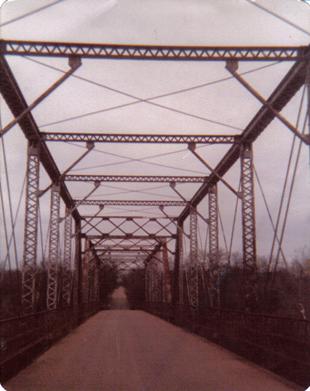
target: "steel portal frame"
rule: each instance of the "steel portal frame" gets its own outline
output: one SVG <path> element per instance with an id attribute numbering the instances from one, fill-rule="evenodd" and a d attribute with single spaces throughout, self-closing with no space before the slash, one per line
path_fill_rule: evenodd
<path id="1" fill-rule="evenodd" d="M 38 224 L 38 218 L 39 202 L 38 198 L 39 182 L 39 171 L 40 167 L 39 152 L 38 148 L 28 144 L 27 174 L 26 199 L 25 227 L 24 236 L 24 249 L 22 271 L 22 307 L 24 312 L 27 313 L 32 312 L 35 308 L 35 279 L 37 259 L 37 246 Z"/>
<path id="2" fill-rule="evenodd" d="M 294 95 L 305 82 L 310 52 L 309 46 L 295 47 L 188 47 L 121 45 L 18 41 L 0 40 L 0 60 L 1 92 L 12 112 L 32 146 L 36 146 L 36 151 L 29 152 L 28 161 L 27 194 L 26 199 L 26 222 L 24 252 L 22 301 L 25 311 L 33 311 L 35 304 L 35 295 L 34 279 L 36 260 L 39 164 L 41 160 L 53 183 L 59 183 L 62 177 L 44 141 L 58 141 L 144 143 L 232 144 L 229 150 L 208 177 L 203 177 L 203 184 L 189 202 L 130 200 L 117 201 L 113 200 L 73 200 L 62 180 L 60 184 L 60 194 L 68 209 L 72 213 L 77 225 L 81 221 L 77 206 L 84 205 L 99 205 L 152 206 L 156 207 L 179 206 L 184 208 L 178 219 L 178 227 L 182 227 L 186 218 L 190 215 L 191 247 L 191 266 L 197 261 L 197 206 L 208 192 L 212 200 L 212 189 L 241 156 L 241 175 L 244 263 L 245 279 L 248 284 L 256 269 L 255 212 L 253 178 L 253 167 L 251 145 Z M 78 64 L 81 57 L 88 58 L 175 61 L 257 61 L 294 61 L 295 63 L 260 109 L 241 135 L 164 135 L 122 134 L 40 133 L 33 117 L 6 61 L 3 55 L 22 55 L 75 58 L 74 63 Z M 190 300 L 193 308 L 198 307 L 198 277 L 193 267 L 190 273 Z M 136 176 L 131 181 L 162 181 L 163 177 L 149 179 Z M 147 261 L 154 260 L 158 251 L 159 243 L 148 257 Z M 210 228 L 215 232 L 214 214 L 210 214 Z M 53 225 L 56 231 L 56 208 L 52 207 Z M 194 183 L 197 179 L 183 177 L 184 183 Z M 58 240 L 54 234 L 51 245 L 52 250 Z M 122 239 L 133 239 L 130 235 L 123 234 Z M 52 288 L 49 297 L 54 295 L 56 289 Z M 56 197 L 56 192 L 52 191 L 52 200 Z M 56 205 L 59 201 L 55 199 L 51 205 Z M 214 246 L 216 241 L 213 234 L 212 239 Z M 50 259 L 55 259 L 54 255 L 50 255 Z M 82 237 L 80 230 L 77 237 Z M 49 305 L 54 308 L 54 301 Z M 110 180 L 118 180 L 116 176 Z M 149 234 L 150 240 L 155 238 Z"/>
<path id="3" fill-rule="evenodd" d="M 57 306 L 58 280 L 59 237 L 59 227 L 60 205 L 60 187 L 57 185 L 53 185 L 51 193 L 50 223 L 49 236 L 49 245 L 48 268 L 47 295 L 47 310 L 55 310 Z"/>

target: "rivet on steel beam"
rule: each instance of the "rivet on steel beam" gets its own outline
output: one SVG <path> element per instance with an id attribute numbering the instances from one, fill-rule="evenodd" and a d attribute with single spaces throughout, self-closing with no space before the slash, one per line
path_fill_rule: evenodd
<path id="1" fill-rule="evenodd" d="M 226 68 L 229 72 L 233 73 L 237 71 L 238 69 L 238 61 L 233 60 L 229 60 L 227 61 L 226 62 Z"/>
<path id="2" fill-rule="evenodd" d="M 86 144 L 87 149 L 90 150 L 94 148 L 95 144 L 93 141 L 87 141 Z"/>
<path id="3" fill-rule="evenodd" d="M 194 143 L 188 143 L 188 149 L 191 151 L 195 151 L 196 147 L 196 144 Z"/>
<path id="4" fill-rule="evenodd" d="M 80 57 L 76 56 L 70 56 L 68 60 L 69 65 L 71 69 L 75 69 L 79 67 L 80 65 L 81 67 L 82 62 Z"/>

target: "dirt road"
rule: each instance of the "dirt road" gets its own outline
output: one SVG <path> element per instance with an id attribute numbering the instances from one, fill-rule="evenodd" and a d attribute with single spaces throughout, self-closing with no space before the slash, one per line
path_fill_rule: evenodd
<path id="1" fill-rule="evenodd" d="M 9 391 L 270 391 L 290 391 L 303 389 L 286 382 L 275 375 L 248 362 L 218 346 L 180 329 L 158 318 L 140 311 L 120 310 L 112 310 L 99 313 L 90 319 L 68 336 L 55 345 L 32 364 L 4 386 Z"/>

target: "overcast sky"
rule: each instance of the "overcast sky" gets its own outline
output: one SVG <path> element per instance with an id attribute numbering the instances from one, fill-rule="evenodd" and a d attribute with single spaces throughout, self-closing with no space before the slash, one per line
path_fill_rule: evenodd
<path id="1" fill-rule="evenodd" d="M 261 106 L 238 82 L 232 79 L 154 100 L 167 108 L 161 108 L 145 103 L 133 104 L 120 109 L 110 109 L 115 106 L 136 101 L 121 92 L 143 99 L 205 84 L 229 76 L 222 61 L 211 63 L 84 60 L 76 74 L 102 85 L 98 86 L 71 77 L 32 113 L 42 131 L 115 132 L 202 134 L 240 134 Z M 53 2 L 40 0 L 17 0 L 6 3 L 1 9 L 1 38 L 8 39 L 43 40 L 83 42 L 149 44 L 205 45 L 308 45 L 310 41 L 310 7 L 303 2 L 295 0 L 257 0 L 256 2 L 309 32 L 302 32 L 245 0 L 118 0 L 65 0 L 34 14 L 11 23 L 6 22 Z M 74 172 L 106 174 L 182 175 L 208 175 L 206 168 L 186 151 L 186 146 L 160 145 L 101 145 L 75 168 Z M 292 138 L 291 132 L 275 119 L 254 145 L 255 165 L 275 221 Z M 308 246 L 310 174 L 308 147 L 303 146 L 286 233 L 284 251 L 290 259 Z M 9 63 L 29 104 L 62 74 L 44 64 L 65 70 L 69 68 L 65 59 L 36 58 L 34 63 L 32 58 L 7 57 Z M 139 184 L 110 184 L 101 187 L 93 194 L 93 199 L 176 199 L 176 195 L 168 186 Z M 14 210 L 15 212 L 25 173 L 26 143 L 20 130 L 17 126 L 4 137 L 9 167 Z M 269 64 L 270 66 L 244 76 L 263 96 L 267 98 L 293 64 L 289 63 Z M 272 238 L 272 231 L 259 189 L 256 183 L 257 227 L 258 253 L 269 255 Z M 61 172 L 84 152 L 81 146 L 61 144 L 48 145 Z M 219 189 L 220 208 L 228 241 L 231 231 L 235 198 L 221 183 Z M 214 167 L 228 148 L 221 146 L 207 146 L 198 151 Z M 295 124 L 301 97 L 300 91 L 282 112 Z M 92 185 L 68 184 L 74 198 L 81 198 L 90 190 Z M 239 182 L 240 164 L 236 164 L 225 178 L 237 189 Z M 49 195 L 41 199 L 41 208 L 44 236 L 48 219 Z M 191 185 L 179 185 L 179 189 L 188 200 L 199 187 Z M 240 63 L 240 72 L 261 68 L 268 63 Z M 241 250 L 240 217 L 239 213 L 233 250 Z M 5 104 L 1 100 L 1 118 L 4 126 L 12 117 Z M 17 237 L 22 238 L 24 210 L 22 206 L 17 226 Z M 129 214 L 124 208 L 106 208 L 105 214 Z M 3 228 L 1 235 L 0 259 L 6 255 Z M 205 226 L 200 222 L 200 246 L 205 242 Z M 158 215 L 158 209 L 144 209 L 137 214 Z M 42 169 L 40 188 L 50 183 Z M 1 154 L 1 179 L 6 193 L 3 159 Z M 207 217 L 207 202 L 203 201 L 198 210 Z M 166 211 L 172 215 L 180 214 L 181 208 L 171 208 Z M 79 208 L 81 213 L 92 213 L 94 208 Z M 165 153 L 174 153 L 163 157 L 149 157 Z M 143 163 L 127 159 L 146 159 Z M 8 200 L 5 196 L 5 205 L 8 212 Z M 306 116 L 304 103 L 302 119 Z M 150 194 L 134 192 L 139 189 Z M 222 232 L 220 245 L 224 247 Z"/>

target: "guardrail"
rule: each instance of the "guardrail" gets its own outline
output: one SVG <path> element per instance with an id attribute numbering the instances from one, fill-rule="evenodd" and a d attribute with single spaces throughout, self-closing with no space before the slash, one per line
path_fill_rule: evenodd
<path id="1" fill-rule="evenodd" d="M 262 314 L 211 308 L 196 311 L 186 305 L 180 305 L 173 307 L 168 304 L 146 304 L 144 309 L 151 313 L 202 336 L 231 350 L 303 386 L 308 387 L 310 383 L 310 324 L 308 320 L 288 318 Z"/>
<path id="2" fill-rule="evenodd" d="M 0 320 L 0 383 L 15 375 L 19 370 L 27 365 L 40 353 L 46 350 L 56 341 L 68 333 L 75 327 L 83 321 L 98 311 L 98 303 L 95 305 L 86 305 L 79 309 L 71 307 L 58 309 L 53 311 L 44 311 Z"/>

